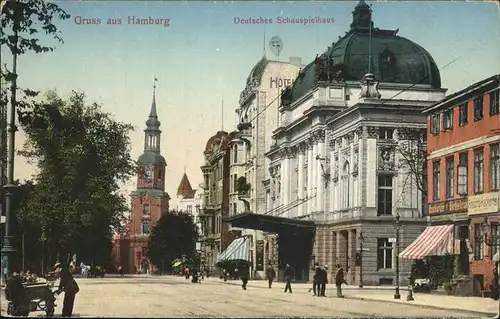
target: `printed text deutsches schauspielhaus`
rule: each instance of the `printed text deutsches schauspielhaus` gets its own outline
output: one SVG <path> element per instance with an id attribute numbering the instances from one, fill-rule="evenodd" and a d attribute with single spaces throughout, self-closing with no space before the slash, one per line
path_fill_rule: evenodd
<path id="1" fill-rule="evenodd" d="M 258 17 L 260 18 L 250 18 L 234 17 L 234 24 L 272 24 L 274 20 L 278 24 L 301 24 L 305 25 L 310 24 L 321 24 L 334 23 L 336 19 L 332 18 L 328 18 L 316 16 L 317 17 L 304 17 L 298 18 L 282 17 L 278 17 L 275 19 Z"/>

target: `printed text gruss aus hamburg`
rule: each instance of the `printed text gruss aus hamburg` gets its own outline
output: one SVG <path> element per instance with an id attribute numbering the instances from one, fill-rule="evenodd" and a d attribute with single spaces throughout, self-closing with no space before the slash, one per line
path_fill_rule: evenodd
<path id="1" fill-rule="evenodd" d="M 257 18 L 250 18 L 234 17 L 234 24 L 273 24 L 273 21 L 276 21 L 277 24 L 300 24 L 304 25 L 311 24 L 321 24 L 334 23 L 336 19 L 332 18 L 328 18 L 316 16 L 314 17 L 302 17 L 298 18 L 292 17 L 277 17 L 276 19 L 259 17 Z"/>

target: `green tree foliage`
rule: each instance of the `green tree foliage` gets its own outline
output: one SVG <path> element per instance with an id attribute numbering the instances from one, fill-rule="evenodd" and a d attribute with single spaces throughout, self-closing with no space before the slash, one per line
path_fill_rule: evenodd
<path id="1" fill-rule="evenodd" d="M 36 186 L 19 218 L 25 223 L 36 225 L 40 231 L 40 241 L 46 245 L 49 264 L 56 258 L 63 259 L 75 253 L 84 261 L 90 262 L 109 257 L 113 230 L 120 228 L 124 212 L 128 210 L 125 198 L 119 193 L 120 183 L 129 179 L 136 172 L 136 166 L 130 155 L 130 147 L 129 132 L 133 129 L 130 125 L 118 122 L 109 114 L 104 112 L 99 104 L 86 105 L 84 93 L 73 92 L 68 100 L 63 100 L 54 92 L 49 92 L 44 102 L 35 104 L 21 112 L 19 120 L 27 137 L 22 154 L 32 163 L 37 165 L 39 172 L 35 178 Z"/>
<path id="2" fill-rule="evenodd" d="M 149 239 L 147 253 L 149 258 L 153 264 L 164 272 L 171 272 L 172 268 L 172 263 L 175 259 L 180 258 L 195 259 L 196 255 L 196 242 L 198 239 L 198 234 L 197 227 L 194 222 L 192 216 L 182 212 L 172 211 L 163 215 L 152 229 Z"/>

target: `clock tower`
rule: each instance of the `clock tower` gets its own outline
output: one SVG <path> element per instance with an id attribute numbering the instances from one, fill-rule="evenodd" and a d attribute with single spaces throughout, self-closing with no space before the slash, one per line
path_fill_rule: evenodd
<path id="1" fill-rule="evenodd" d="M 144 132 L 144 148 L 143 152 L 138 159 L 138 164 L 139 168 L 137 178 L 137 187 L 131 194 L 131 210 L 130 219 L 125 234 L 121 235 L 121 240 L 119 246 L 120 253 L 116 252 L 114 253 L 120 255 L 117 259 L 127 273 L 142 273 L 153 270 L 147 258 L 146 250 L 149 237 L 152 228 L 163 214 L 168 213 L 170 196 L 165 191 L 166 159 L 160 154 L 160 140 L 161 136 L 160 123 L 158 119 L 156 104 L 155 90 L 154 89 L 152 103 L 149 115 Z"/>

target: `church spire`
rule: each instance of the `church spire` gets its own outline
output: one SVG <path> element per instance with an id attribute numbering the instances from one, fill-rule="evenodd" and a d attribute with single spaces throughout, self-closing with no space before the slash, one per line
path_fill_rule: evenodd
<path id="1" fill-rule="evenodd" d="M 153 87 L 153 97 L 150 111 L 148 120 L 146 122 L 145 137 L 144 150 L 147 151 L 160 152 L 160 138 L 161 130 L 159 129 L 161 124 L 158 118 L 156 104 L 156 82 L 159 82 L 155 76 Z"/>

